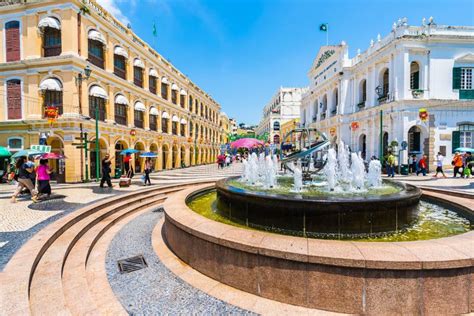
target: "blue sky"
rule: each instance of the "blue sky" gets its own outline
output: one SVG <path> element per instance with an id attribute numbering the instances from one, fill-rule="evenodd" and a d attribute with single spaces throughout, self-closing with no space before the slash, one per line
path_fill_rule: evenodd
<path id="1" fill-rule="evenodd" d="M 326 43 L 325 34 L 317 29 L 322 22 L 329 23 L 329 44 L 337 44 L 345 40 L 353 57 L 358 47 L 364 52 L 373 37 L 374 41 L 378 33 L 384 36 L 390 32 L 392 23 L 400 17 L 407 17 L 409 25 L 421 25 L 421 18 L 433 16 L 437 24 L 460 25 L 474 25 L 474 0 L 254 0 L 97 0 L 121 20 L 132 25 L 133 30 L 145 41 L 153 44 L 152 25 L 156 23 L 158 35 L 155 41 L 155 48 L 221 104 L 223 111 L 240 122 L 255 124 L 260 120 L 263 107 L 268 102 L 279 86 L 304 86 L 309 83 L 306 74 L 320 46 Z"/>

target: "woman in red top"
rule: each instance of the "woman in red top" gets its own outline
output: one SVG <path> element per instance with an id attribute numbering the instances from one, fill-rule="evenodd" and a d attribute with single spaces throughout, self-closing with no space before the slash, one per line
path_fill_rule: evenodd
<path id="1" fill-rule="evenodd" d="M 126 173 L 127 175 L 130 169 L 130 164 L 131 158 L 132 160 L 131 154 L 127 153 L 124 157 L 124 165 Z"/>
<path id="2" fill-rule="evenodd" d="M 421 174 L 422 172 L 423 176 L 426 176 L 427 170 L 427 163 L 426 161 L 427 157 L 426 155 L 422 155 L 424 156 L 419 160 L 418 165 L 419 168 L 418 169 L 416 173 L 417 177 L 418 176 L 420 172 Z"/>

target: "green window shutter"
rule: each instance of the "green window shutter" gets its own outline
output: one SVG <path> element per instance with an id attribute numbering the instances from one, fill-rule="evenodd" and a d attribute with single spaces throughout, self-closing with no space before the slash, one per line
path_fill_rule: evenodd
<path id="1" fill-rule="evenodd" d="M 454 153 L 456 148 L 459 148 L 460 146 L 460 131 L 453 131 L 452 134 L 452 153 Z"/>
<path id="2" fill-rule="evenodd" d="M 453 69 L 453 89 L 460 89 L 461 85 L 461 69 L 460 67 L 456 67 L 454 68 Z"/>
<path id="3" fill-rule="evenodd" d="M 459 99 L 466 99 L 473 100 L 474 98 L 474 89 L 470 89 L 472 90 L 460 90 L 459 93 Z"/>

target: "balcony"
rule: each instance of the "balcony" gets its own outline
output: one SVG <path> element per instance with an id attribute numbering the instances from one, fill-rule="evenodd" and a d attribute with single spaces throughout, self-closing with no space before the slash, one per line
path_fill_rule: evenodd
<path id="1" fill-rule="evenodd" d="M 379 99 L 377 99 L 379 103 L 380 104 L 378 105 L 383 104 L 389 101 L 389 96 L 387 95 L 383 95 L 379 97 L 377 98 Z"/>
<path id="2" fill-rule="evenodd" d="M 366 102 L 367 101 L 363 101 L 359 103 L 358 102 L 357 107 L 359 111 L 365 108 Z"/>
<path id="3" fill-rule="evenodd" d="M 117 67 L 114 67 L 114 74 L 120 78 L 125 80 L 126 78 L 126 74 L 125 70 Z"/>
<path id="4" fill-rule="evenodd" d="M 424 92 L 424 90 L 420 89 L 414 89 L 412 90 L 411 91 L 412 95 L 414 99 L 418 99 L 423 98 Z"/>
<path id="5" fill-rule="evenodd" d="M 88 61 L 94 65 L 100 68 L 104 69 L 104 59 L 98 56 L 91 54 L 91 52 L 89 52 L 88 57 Z"/>

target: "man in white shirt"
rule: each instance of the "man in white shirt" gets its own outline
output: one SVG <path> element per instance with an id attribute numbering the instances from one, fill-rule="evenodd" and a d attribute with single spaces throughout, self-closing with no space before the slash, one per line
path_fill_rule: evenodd
<path id="1" fill-rule="evenodd" d="M 438 173 L 442 173 L 444 179 L 445 177 L 446 179 L 446 174 L 445 176 L 443 169 L 443 164 L 444 156 L 440 153 L 442 152 L 438 152 L 438 155 L 436 157 L 436 173 L 433 177 L 437 178 Z"/>

